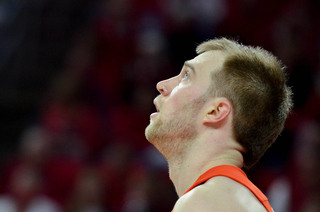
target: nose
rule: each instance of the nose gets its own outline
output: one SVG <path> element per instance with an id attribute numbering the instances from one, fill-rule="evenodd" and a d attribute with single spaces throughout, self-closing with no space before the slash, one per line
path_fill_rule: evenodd
<path id="1" fill-rule="evenodd" d="M 171 90 L 169 82 L 171 80 L 169 79 L 165 80 L 164 80 L 157 83 L 156 87 L 158 91 L 159 91 L 161 95 L 166 96 L 170 94 Z"/>
<path id="2" fill-rule="evenodd" d="M 158 82 L 156 86 L 156 87 L 160 94 L 165 95 L 163 96 L 168 95 L 168 92 L 166 87 L 165 86 L 165 81 L 167 80 L 163 80 L 163 81 Z"/>

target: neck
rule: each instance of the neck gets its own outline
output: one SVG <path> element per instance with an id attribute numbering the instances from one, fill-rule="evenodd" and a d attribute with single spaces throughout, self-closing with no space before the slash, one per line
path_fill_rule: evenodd
<path id="1" fill-rule="evenodd" d="M 205 172 L 211 168 L 216 166 L 223 165 L 231 165 L 236 166 L 241 168 L 243 165 L 243 158 L 239 146 L 235 145 L 231 148 L 227 148 L 223 145 L 213 147 L 212 144 L 223 143 L 222 141 L 214 140 L 202 142 L 197 142 L 197 140 L 193 142 L 193 144 L 188 150 L 183 157 L 168 160 L 169 166 L 169 172 L 170 178 L 174 185 L 177 193 L 179 197 L 182 196 L 185 191 L 192 186 L 193 183 Z M 235 142 L 229 142 L 233 144 L 238 144 Z"/>

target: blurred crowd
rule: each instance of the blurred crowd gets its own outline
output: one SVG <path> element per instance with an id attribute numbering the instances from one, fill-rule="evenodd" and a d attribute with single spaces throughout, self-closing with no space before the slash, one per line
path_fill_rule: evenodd
<path id="1" fill-rule="evenodd" d="M 78 0 L 55 1 L 51 0 L 4 1 L 0 1 L 0 110 L 1 115 L 0 176 L 0 212 L 61 212 L 158 212 L 171 211 L 177 198 L 174 188 L 169 179 L 166 161 L 145 139 L 144 130 L 149 121 L 149 114 L 155 110 L 152 102 L 158 93 L 155 86 L 158 81 L 177 74 L 180 70 L 184 61 L 195 56 L 195 47 L 201 42 L 211 38 L 224 36 L 236 39 L 245 44 L 261 46 L 277 55 L 287 67 L 290 85 L 293 89 L 295 107 L 287 122 L 285 130 L 256 167 L 247 172 L 251 180 L 266 193 L 276 212 L 320 212 L 320 51 L 320 2 L 310 0 L 196 0 Z"/>

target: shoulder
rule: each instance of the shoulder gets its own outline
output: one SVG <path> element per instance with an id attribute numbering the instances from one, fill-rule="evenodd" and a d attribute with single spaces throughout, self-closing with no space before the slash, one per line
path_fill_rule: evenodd
<path id="1" fill-rule="evenodd" d="M 266 212 L 266 210 L 260 202 L 249 189 L 235 181 L 229 178 L 220 176 L 212 178 L 205 183 L 191 190 L 191 191 L 179 198 L 174 208 L 174 212 L 192 212 L 197 211 L 201 212 L 222 211 L 227 212 L 231 211 L 246 212 Z"/>

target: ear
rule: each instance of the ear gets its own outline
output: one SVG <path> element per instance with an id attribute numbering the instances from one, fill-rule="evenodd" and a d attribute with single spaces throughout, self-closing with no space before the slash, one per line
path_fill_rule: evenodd
<path id="1" fill-rule="evenodd" d="M 219 125 L 228 117 L 231 112 L 232 108 L 231 103 L 228 99 L 219 97 L 214 99 L 209 106 L 204 119 L 203 123 L 207 125 Z"/>

